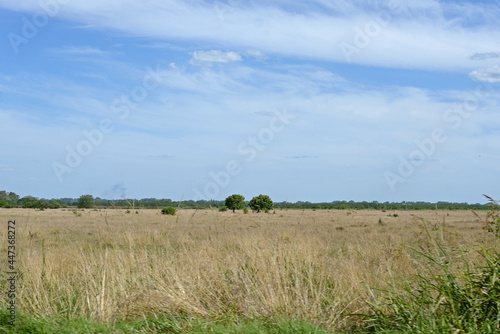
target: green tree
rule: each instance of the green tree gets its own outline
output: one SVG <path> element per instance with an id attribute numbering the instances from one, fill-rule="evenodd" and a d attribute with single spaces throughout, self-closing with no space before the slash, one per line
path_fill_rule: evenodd
<path id="1" fill-rule="evenodd" d="M 36 201 L 34 205 L 35 208 L 43 210 L 49 208 L 50 206 L 50 204 L 46 201 L 42 199 L 40 199 Z"/>
<path id="2" fill-rule="evenodd" d="M 13 192 L 9 192 L 8 194 L 5 190 L 1 190 L 3 191 L 0 191 L 0 200 L 5 200 L 10 203 L 15 204 L 17 203 L 19 199 L 19 195 L 18 195 Z"/>
<path id="3" fill-rule="evenodd" d="M 22 198 L 21 198 L 18 203 L 24 208 L 35 208 L 37 204 L 38 199 L 36 197 L 30 196 L 26 196 Z"/>
<path id="4" fill-rule="evenodd" d="M 61 203 L 59 201 L 55 200 L 51 200 L 49 203 L 49 208 L 53 209 L 57 209 L 61 207 Z"/>
<path id="5" fill-rule="evenodd" d="M 236 194 L 232 194 L 234 195 L 228 196 L 225 200 L 225 205 L 228 209 L 233 210 L 233 211 L 243 209 L 245 206 L 244 200 L 245 200 L 244 196 Z"/>
<path id="6" fill-rule="evenodd" d="M 94 205 L 94 199 L 92 195 L 83 195 L 79 197 L 78 202 L 78 208 L 92 208 Z"/>
<path id="7" fill-rule="evenodd" d="M 16 204 L 19 199 L 19 195 L 17 195 L 17 194 L 13 192 L 9 192 L 6 199 L 14 204 Z"/>
<path id="8" fill-rule="evenodd" d="M 261 211 L 267 211 L 273 209 L 274 204 L 273 203 L 269 196 L 260 194 L 262 195 L 260 195 L 255 197 L 249 202 L 249 207 L 254 211 L 260 212 Z"/>

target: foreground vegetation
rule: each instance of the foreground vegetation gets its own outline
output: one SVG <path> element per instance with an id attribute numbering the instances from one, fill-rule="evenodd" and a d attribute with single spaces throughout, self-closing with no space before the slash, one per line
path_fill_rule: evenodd
<path id="1" fill-rule="evenodd" d="M 0 332 L 50 333 L 55 332 L 108 333 L 212 332 L 255 333 L 303 333 L 387 331 L 433 333 L 493 333 L 499 330 L 499 259 L 498 238 L 485 227 L 494 225 L 490 214 L 459 211 L 400 211 L 278 210 L 264 214 L 209 210 L 178 210 L 175 216 L 161 214 L 160 210 L 138 210 L 132 214 L 125 211 L 100 209 L 80 211 L 64 210 L 39 211 L 3 208 L 0 212 L 0 220 L 16 219 L 17 228 L 19 276 L 16 299 L 18 314 L 14 331 L 5 324 L 5 308 L 1 313 Z M 6 240 L 6 229 L 0 231 L 0 240 Z M 6 244 L 2 243 L 0 252 L 6 252 Z M 6 300 L 5 285 L 0 296 Z"/>
<path id="2" fill-rule="evenodd" d="M 229 333 L 250 334 L 299 334 L 303 333 L 318 334 L 334 333 L 323 329 L 316 325 L 300 321 L 290 320 L 273 321 L 257 320 L 227 321 L 203 321 L 199 319 L 193 319 L 183 316 L 160 317 L 129 321 L 117 321 L 109 323 L 98 322 L 87 319 L 75 319 L 50 318 L 36 319 L 30 316 L 20 315 L 15 326 L 7 325 L 8 321 L 5 310 L 0 309 L 0 333 L 12 334 L 19 333 L 41 334 L 43 333 L 76 334 L 93 333 L 91 334 L 110 333 L 137 334 L 144 333 L 181 333 L 196 334 L 208 333 L 223 334 Z"/>
<path id="3" fill-rule="evenodd" d="M 452 260 L 452 254 L 436 241 L 436 253 L 419 252 L 430 261 L 429 271 L 403 282 L 391 282 L 389 289 L 382 290 L 382 297 L 376 297 L 372 294 L 371 313 L 363 315 L 365 321 L 364 328 L 382 331 L 388 329 L 406 332 L 431 333 L 500 333 L 500 255 L 499 251 L 483 249 L 479 253 L 483 260 L 479 266 L 466 259 Z M 451 268 L 458 265 L 460 269 L 455 272 Z"/>

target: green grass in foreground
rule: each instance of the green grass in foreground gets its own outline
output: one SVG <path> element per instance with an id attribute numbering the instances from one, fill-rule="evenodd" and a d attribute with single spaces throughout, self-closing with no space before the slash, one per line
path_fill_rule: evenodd
<path id="1" fill-rule="evenodd" d="M 15 333 L 46 334 L 59 333 L 63 334 L 104 333 L 184 333 L 195 334 L 208 333 L 223 334 L 227 333 L 256 334 L 276 334 L 280 333 L 297 334 L 301 333 L 322 334 L 334 333 L 323 330 L 315 325 L 300 321 L 293 320 L 287 321 L 268 322 L 260 320 L 247 320 L 239 322 L 226 322 L 222 323 L 208 322 L 198 319 L 191 319 L 184 317 L 172 317 L 135 321 L 120 321 L 109 324 L 102 324 L 83 319 L 35 319 L 21 314 L 16 314 L 15 326 L 8 325 L 8 312 L 4 309 L 0 309 L 0 333 Z"/>
<path id="2" fill-rule="evenodd" d="M 374 331 L 398 330 L 411 333 L 500 333 L 500 253 L 496 250 L 483 249 L 478 252 L 482 259 L 481 263 L 471 263 L 463 257 L 453 258 L 451 252 L 466 252 L 461 250 L 447 248 L 432 238 L 427 230 L 429 236 L 435 245 L 434 253 L 417 251 L 422 257 L 427 259 L 432 268 L 427 275 L 418 275 L 414 281 L 399 283 L 393 282 L 388 289 L 382 290 L 382 298 L 376 297 L 371 288 L 367 287 L 373 298 L 370 303 L 371 313 L 363 316 L 364 329 Z M 454 261 L 458 261 L 461 269 L 455 272 L 451 269 Z"/>

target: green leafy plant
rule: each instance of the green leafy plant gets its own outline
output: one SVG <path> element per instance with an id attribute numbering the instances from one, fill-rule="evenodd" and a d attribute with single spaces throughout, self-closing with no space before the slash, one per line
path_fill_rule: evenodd
<path id="1" fill-rule="evenodd" d="M 489 196 L 483 194 L 489 201 L 488 205 L 489 209 L 486 216 L 486 219 L 484 219 L 473 210 L 472 211 L 480 220 L 483 224 L 483 229 L 489 232 L 494 234 L 496 238 L 500 237 L 500 205 L 498 201 L 493 199 Z"/>
<path id="2" fill-rule="evenodd" d="M 219 207 L 218 211 L 221 212 L 223 212 L 228 211 L 228 207 L 226 206 L 221 206 L 223 207 Z"/>
<path id="3" fill-rule="evenodd" d="M 269 196 L 260 194 L 262 195 L 260 195 L 252 198 L 252 199 L 249 203 L 249 207 L 254 211 L 259 212 L 261 211 L 268 212 L 273 209 L 274 205 L 272 201 Z"/>
<path id="4" fill-rule="evenodd" d="M 166 207 L 162 209 L 161 212 L 164 215 L 170 215 L 174 216 L 176 213 L 176 208 L 172 207 Z"/>
<path id="5" fill-rule="evenodd" d="M 485 225 L 483 228 L 489 232 L 494 233 L 496 238 L 500 237 L 500 206 L 499 202 L 490 197 L 486 195 L 482 195 L 485 196 L 490 201 L 489 204 L 489 210 L 486 218 Z"/>

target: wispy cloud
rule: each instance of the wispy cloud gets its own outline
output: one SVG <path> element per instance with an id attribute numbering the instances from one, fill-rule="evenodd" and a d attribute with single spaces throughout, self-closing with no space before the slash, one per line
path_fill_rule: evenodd
<path id="1" fill-rule="evenodd" d="M 254 112 L 254 114 L 264 117 L 272 117 L 274 115 L 273 112 L 269 111 L 258 111 Z"/>
<path id="2" fill-rule="evenodd" d="M 473 60 L 484 60 L 489 59 L 500 58 L 500 52 L 488 52 L 486 53 L 476 53 L 470 56 L 470 59 Z"/>
<path id="3" fill-rule="evenodd" d="M 172 154 L 160 154 L 158 155 L 149 155 L 148 157 L 152 158 L 161 159 L 169 159 L 175 156 Z"/>
<path id="4" fill-rule="evenodd" d="M 310 159 L 317 158 L 317 156 L 303 155 L 300 155 L 296 156 L 291 156 L 285 157 L 288 159 Z"/>
<path id="5" fill-rule="evenodd" d="M 267 58 L 267 57 L 263 52 L 256 50 L 247 50 L 244 54 L 255 58 L 258 59 L 262 60 Z"/>
<path id="6" fill-rule="evenodd" d="M 85 56 L 103 56 L 107 54 L 106 52 L 98 48 L 93 47 L 89 46 L 68 46 L 64 47 L 58 48 L 50 50 L 54 53 L 69 55 L 80 56 L 84 55 Z"/>
<path id="7" fill-rule="evenodd" d="M 15 169 L 6 164 L 0 164 L 0 171 L 4 172 L 8 172 L 16 170 Z"/>
<path id="8" fill-rule="evenodd" d="M 96 0 L 74 0 L 65 5 L 59 16 L 86 24 L 90 27 L 124 32 L 133 36 L 153 38 L 159 42 L 180 39 L 193 41 L 206 40 L 223 47 L 242 52 L 251 49 L 270 55 L 294 56 L 345 63 L 346 58 L 339 45 L 349 43 L 359 50 L 351 62 L 358 64 L 401 68 L 455 71 L 468 71 L 472 65 L 471 51 L 479 52 L 487 45 L 496 45 L 499 28 L 500 7 L 493 4 L 456 3 L 433 0 L 418 2 L 379 1 L 371 3 L 364 1 L 352 1 L 347 6 L 345 1 L 336 1 L 330 4 L 323 0 L 310 1 L 306 4 L 296 1 L 277 2 L 257 1 L 250 4 L 241 1 L 235 4 L 221 16 L 220 9 L 213 1 L 191 2 L 176 0 L 165 2 L 131 2 L 123 0 L 100 1 Z M 200 51 L 194 55 L 193 60 L 208 63 L 238 60 L 239 55 L 213 51 Z M 40 10 L 38 0 L 18 2 L 0 0 L 0 6 L 17 10 Z M 97 52 L 92 48 L 70 49 L 66 52 Z M 396 10 L 391 10 L 395 3 L 400 3 Z M 368 29 L 374 29 L 379 33 L 375 34 Z M 288 8 L 297 8 L 296 13 Z M 374 21 L 379 26 L 371 27 Z"/>
<path id="9" fill-rule="evenodd" d="M 209 51 L 197 51 L 193 52 L 192 58 L 190 62 L 194 65 L 210 65 L 213 63 L 226 63 L 238 61 L 242 60 L 240 54 L 231 51 L 225 52 L 218 50 L 211 50 Z"/>
<path id="10" fill-rule="evenodd" d="M 500 66 L 495 66 L 487 68 L 483 68 L 473 71 L 469 74 L 470 78 L 478 82 L 496 83 L 500 82 Z"/>

